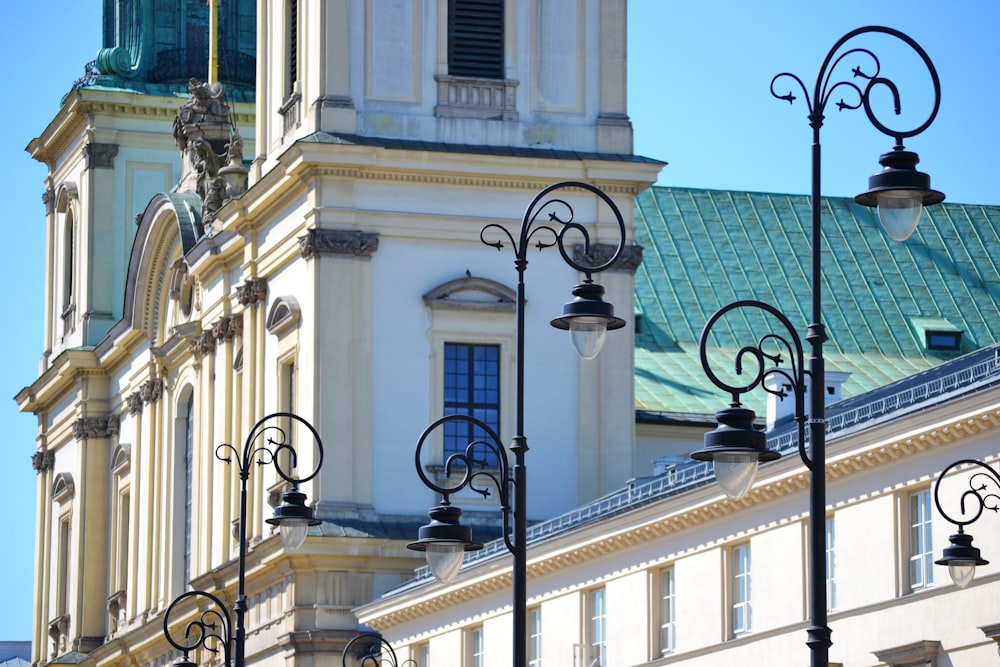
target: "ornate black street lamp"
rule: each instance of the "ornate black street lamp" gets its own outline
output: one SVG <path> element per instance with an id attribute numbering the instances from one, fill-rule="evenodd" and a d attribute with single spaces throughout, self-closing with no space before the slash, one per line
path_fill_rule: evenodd
<path id="1" fill-rule="evenodd" d="M 934 563 L 947 566 L 953 582 L 960 588 L 965 588 L 972 580 L 977 566 L 989 564 L 981 557 L 980 550 L 972 545 L 973 536 L 965 531 L 965 527 L 977 521 L 985 510 L 1000 512 L 1000 473 L 979 460 L 963 459 L 953 463 L 943 470 L 935 483 L 934 492 L 935 503 L 940 513 L 944 518 L 958 527 L 958 532 L 949 536 L 950 545 L 943 550 L 942 558 Z M 969 465 L 978 468 L 968 479 L 968 488 L 959 497 L 959 514 L 955 516 L 948 513 L 942 505 L 940 497 L 940 486 L 949 471 Z"/>
<path id="2" fill-rule="evenodd" d="M 482 243 L 500 250 L 506 243 L 502 240 L 488 240 L 488 236 L 497 235 L 512 245 L 518 278 L 516 305 L 516 360 L 515 433 L 509 446 L 514 458 L 513 471 L 510 466 L 507 451 L 497 433 L 484 422 L 474 417 L 460 414 L 446 415 L 428 426 L 418 440 L 415 453 L 416 469 L 423 483 L 442 497 L 440 503 L 429 511 L 431 522 L 420 529 L 417 541 L 408 545 L 412 550 L 425 551 L 431 571 L 440 580 L 446 583 L 458 575 L 465 552 L 480 549 L 483 545 L 473 541 L 471 529 L 460 524 L 461 509 L 451 504 L 450 497 L 465 488 L 486 497 L 495 489 L 501 506 L 505 546 L 513 556 L 513 666 L 526 667 L 526 571 L 527 483 L 525 455 L 528 450 L 524 429 L 524 325 L 525 295 L 524 273 L 527 267 L 529 246 L 543 248 L 556 246 L 566 264 L 585 275 L 584 281 L 573 289 L 573 299 L 563 306 L 563 315 L 550 323 L 557 328 L 570 330 L 577 352 L 584 358 L 593 358 L 600 351 L 606 331 L 624 327 L 625 321 L 614 316 L 612 305 L 603 301 L 604 287 L 593 282 L 593 275 L 612 267 L 621 255 L 626 243 L 626 228 L 622 215 L 611 199 L 600 189 L 583 182 L 561 182 L 541 190 L 526 209 L 517 239 L 499 224 L 488 224 L 480 232 Z M 573 209 L 567 200 L 552 196 L 556 190 L 585 190 L 597 196 L 613 213 L 618 226 L 618 244 L 607 258 L 592 264 L 577 259 L 574 252 L 587 259 L 600 251 L 585 226 L 575 221 Z M 433 431 L 450 423 L 465 423 L 474 437 L 464 452 L 450 455 L 445 462 L 443 485 L 434 482 L 426 473 L 421 462 L 422 447 Z M 573 246 L 567 245 L 577 237 L 583 242 Z"/>
<path id="3" fill-rule="evenodd" d="M 945 195 L 931 189 L 928 175 L 916 171 L 917 155 L 904 149 L 903 140 L 923 132 L 935 118 L 940 104 L 940 87 L 937 72 L 924 50 L 908 36 L 889 27 L 869 26 L 851 31 L 835 43 L 820 67 L 812 96 L 799 76 L 786 72 L 776 75 L 771 82 L 772 96 L 793 103 L 793 93 L 781 94 L 774 89 L 777 81 L 788 78 L 802 90 L 809 110 L 808 119 L 813 132 L 811 199 L 812 265 L 811 269 L 812 317 L 805 338 L 812 350 L 805 368 L 802 342 L 789 320 L 774 307 L 756 300 L 741 301 L 725 306 L 711 317 L 703 330 L 700 345 L 702 366 L 712 382 L 732 396 L 730 406 L 716 414 L 719 427 L 705 436 L 705 447 L 691 455 L 695 459 L 713 461 L 721 487 L 733 498 L 742 497 L 752 486 L 759 462 L 777 459 L 779 454 L 766 448 L 766 435 L 754 426 L 755 412 L 742 406 L 741 395 L 760 386 L 783 399 L 789 390 L 794 398 L 799 434 L 799 454 L 810 473 L 810 521 L 809 556 L 811 624 L 807 631 L 812 667 L 827 666 L 831 631 L 827 624 L 825 513 L 826 498 L 825 409 L 825 369 L 822 346 L 827 337 L 822 323 L 821 222 L 821 160 L 820 133 L 827 104 L 838 88 L 857 98 L 854 102 L 836 101 L 838 109 L 863 109 L 875 128 L 896 140 L 893 149 L 879 158 L 884 170 L 869 178 L 869 191 L 854 198 L 858 204 L 878 207 L 879 220 L 893 239 L 904 241 L 917 226 L 923 206 L 941 202 Z M 918 54 L 929 71 L 933 85 L 933 107 L 926 121 L 910 131 L 894 130 L 883 124 L 871 109 L 871 92 L 882 87 L 890 92 L 897 115 L 901 110 L 900 97 L 895 83 L 881 75 L 880 60 L 866 48 L 841 49 L 851 39 L 867 33 L 882 33 L 902 40 Z M 712 327 L 727 313 L 743 309 L 778 320 L 783 331 L 767 334 L 740 349 L 735 360 L 735 375 L 751 374 L 749 381 L 726 380 L 711 368 L 706 350 Z M 837 67 L 849 56 L 869 62 L 869 70 L 856 65 L 851 71 L 863 84 L 833 79 Z M 777 388 L 769 388 L 766 383 L 778 379 Z"/>
<path id="4" fill-rule="evenodd" d="M 221 444 L 216 449 L 216 458 L 227 463 L 236 458 L 241 485 L 240 491 L 239 542 L 237 596 L 233 609 L 235 628 L 228 610 L 216 596 L 204 591 L 194 590 L 183 593 L 173 600 L 164 614 L 163 627 L 168 642 L 184 654 L 174 667 L 195 667 L 188 655 L 200 646 L 212 653 L 222 652 L 225 667 L 245 667 L 245 616 L 248 608 L 245 590 L 247 543 L 247 486 L 252 466 L 273 464 L 278 476 L 290 484 L 291 488 L 282 494 L 282 502 L 266 522 L 278 526 L 285 548 L 292 552 L 301 546 L 310 526 L 320 524 L 312 508 L 306 505 L 306 495 L 299 491 L 299 484 L 311 480 L 318 474 L 323 461 L 323 446 L 319 435 L 313 425 L 298 415 L 287 412 L 276 412 L 263 417 L 252 427 L 241 452 L 231 444 Z M 309 476 L 294 477 L 298 455 L 292 440 L 292 428 L 296 422 L 303 425 L 312 435 L 317 453 L 315 466 Z M 208 604 L 207 609 L 200 605 L 197 617 L 184 625 L 183 635 L 178 637 L 171 634 L 171 615 L 174 610 L 186 617 L 191 604 L 180 604 L 189 599 L 195 604 Z"/>
<path id="5" fill-rule="evenodd" d="M 342 656 L 342 667 L 350 667 L 355 664 L 359 667 L 417 667 L 418 663 L 413 659 L 406 659 L 399 663 L 395 652 L 391 645 L 383 640 L 380 634 L 373 632 L 363 632 L 354 636 L 345 646 Z M 347 662 L 352 659 L 358 662 Z"/>

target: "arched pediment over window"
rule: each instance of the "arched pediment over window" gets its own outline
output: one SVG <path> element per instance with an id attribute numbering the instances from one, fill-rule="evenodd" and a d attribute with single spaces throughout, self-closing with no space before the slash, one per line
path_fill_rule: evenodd
<path id="1" fill-rule="evenodd" d="M 422 296 L 426 305 L 431 308 L 501 311 L 514 311 L 516 302 L 516 294 L 514 290 L 500 283 L 484 278 L 468 276 L 442 284 Z"/>
<path id="2" fill-rule="evenodd" d="M 119 444 L 115 449 L 112 455 L 111 464 L 111 470 L 118 475 L 123 475 L 128 472 L 130 464 L 130 456 L 131 444 Z"/>
<path id="3" fill-rule="evenodd" d="M 141 217 L 132 250 L 127 273 L 124 316 L 132 328 L 143 332 L 152 343 L 159 343 L 170 334 L 165 330 L 167 306 L 172 294 L 179 298 L 187 296 L 191 287 L 186 265 L 180 260 L 192 250 L 204 234 L 200 216 L 201 200 L 196 195 L 172 193 L 156 195 L 150 202 Z"/>
<path id="4" fill-rule="evenodd" d="M 266 327 L 269 333 L 276 335 L 282 335 L 298 325 L 301 318 L 301 310 L 297 301 L 293 296 L 283 296 L 276 299 L 269 312 L 266 321 Z"/>
<path id="5" fill-rule="evenodd" d="M 64 472 L 56 475 L 52 483 L 52 500 L 58 502 L 63 502 L 69 499 L 74 495 L 75 489 L 74 483 L 71 473 Z"/>
<path id="6" fill-rule="evenodd" d="M 69 211 L 71 203 L 78 201 L 79 196 L 76 184 L 70 181 L 66 181 L 59 185 L 56 191 L 55 204 L 55 211 L 59 213 L 65 213 Z"/>

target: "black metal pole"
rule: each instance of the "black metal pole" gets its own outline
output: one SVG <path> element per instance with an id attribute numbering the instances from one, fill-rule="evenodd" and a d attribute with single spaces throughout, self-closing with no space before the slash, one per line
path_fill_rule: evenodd
<path id="1" fill-rule="evenodd" d="M 807 631 L 812 667 L 827 667 L 829 650 L 831 643 L 831 630 L 827 624 L 826 557 L 825 519 L 826 515 L 825 444 L 825 396 L 826 388 L 823 344 L 827 338 L 822 320 L 821 213 L 821 155 L 820 132 L 823 118 L 821 113 L 810 114 L 810 122 L 813 128 L 811 189 L 812 257 L 812 323 L 808 326 L 806 339 L 810 346 L 809 369 L 811 381 L 809 423 L 811 458 L 810 477 L 809 519 L 811 624 Z"/>
<path id="2" fill-rule="evenodd" d="M 513 585 L 513 667 L 527 667 L 527 562 L 526 536 L 527 516 L 527 475 L 525 457 L 528 447 L 524 431 L 524 369 L 525 295 L 524 272 L 527 266 L 527 259 L 519 256 L 515 262 L 518 274 L 518 285 L 516 309 L 516 389 L 515 404 L 516 434 L 512 441 L 511 449 L 515 456 L 514 471 L 514 544 L 512 581 Z M 521 251 L 528 245 L 522 241 Z"/>
<path id="3" fill-rule="evenodd" d="M 247 542 L 246 530 L 247 518 L 247 489 L 249 474 L 249 467 L 241 467 L 239 474 L 241 484 L 240 497 L 239 542 L 238 571 L 237 598 L 234 605 L 235 623 L 233 640 L 234 646 L 234 667 L 245 667 L 245 617 L 247 609 L 247 601 L 245 593 L 246 560 Z"/>

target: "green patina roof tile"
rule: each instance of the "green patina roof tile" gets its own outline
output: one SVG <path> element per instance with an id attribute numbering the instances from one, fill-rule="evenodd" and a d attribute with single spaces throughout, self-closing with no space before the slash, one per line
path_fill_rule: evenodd
<path id="1" fill-rule="evenodd" d="M 698 346 L 703 325 L 716 310 L 737 299 L 758 299 L 779 307 L 803 338 L 811 311 L 810 260 L 810 204 L 807 196 L 662 187 L 653 187 L 639 195 L 635 204 L 636 242 L 644 248 L 644 259 L 636 274 L 637 311 L 642 313 L 642 328 L 636 335 L 636 409 L 658 412 L 710 414 L 724 406 L 728 398 L 708 380 L 700 365 Z M 842 390 L 845 397 L 874 389 L 974 349 L 998 342 L 1000 327 L 1000 265 L 1000 206 L 945 204 L 927 209 L 915 234 L 905 243 L 891 242 L 881 229 L 874 211 L 845 198 L 823 198 L 823 317 L 829 338 L 824 348 L 828 370 L 851 373 Z M 713 330 L 707 355 L 714 365 L 731 368 L 737 350 L 767 332 L 763 317 L 729 316 Z M 963 333 L 960 352 L 929 350 L 913 321 L 946 321 Z M 753 408 L 762 412 L 765 400 L 762 391 L 748 397 Z"/>

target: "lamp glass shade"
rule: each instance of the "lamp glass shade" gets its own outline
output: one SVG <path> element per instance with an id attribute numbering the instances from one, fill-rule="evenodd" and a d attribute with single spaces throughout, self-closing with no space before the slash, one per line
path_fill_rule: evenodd
<path id="1" fill-rule="evenodd" d="M 966 588 L 974 577 L 976 566 L 976 562 L 972 560 L 956 560 L 948 563 L 949 574 L 954 584 L 960 588 Z"/>
<path id="2" fill-rule="evenodd" d="M 876 196 L 879 220 L 886 232 L 893 240 L 901 242 L 909 238 L 919 223 L 923 207 L 923 192 L 918 190 L 887 190 L 878 192 Z"/>
<path id="3" fill-rule="evenodd" d="M 307 535 L 310 524 L 308 519 L 286 518 L 279 524 L 279 532 L 285 547 L 288 551 L 297 551 L 303 544 Z"/>
<path id="4" fill-rule="evenodd" d="M 465 544 L 457 542 L 431 542 L 426 544 L 425 558 L 431 572 L 439 582 L 447 584 L 453 581 L 460 571 L 464 558 Z"/>
<path id="5" fill-rule="evenodd" d="M 595 358 L 600 352 L 603 346 L 607 330 L 607 319 L 599 317 L 581 317 L 572 318 L 569 323 L 572 344 L 581 358 L 587 360 Z"/>
<path id="6" fill-rule="evenodd" d="M 755 452 L 739 453 L 716 453 L 713 458 L 713 462 L 716 479 L 718 483 L 728 497 L 734 500 L 739 500 L 747 495 L 755 480 L 759 464 L 758 456 Z"/>

